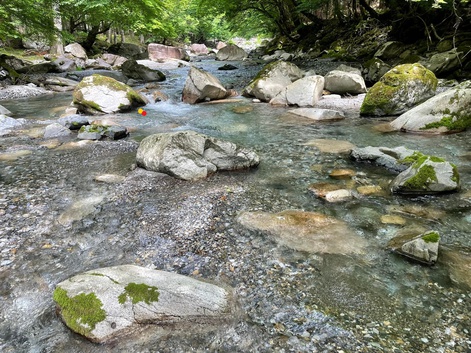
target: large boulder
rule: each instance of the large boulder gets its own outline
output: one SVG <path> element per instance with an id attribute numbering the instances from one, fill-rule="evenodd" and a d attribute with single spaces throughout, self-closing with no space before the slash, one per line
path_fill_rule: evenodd
<path id="1" fill-rule="evenodd" d="M 166 79 L 165 75 L 160 71 L 151 69 L 144 65 L 137 63 L 137 61 L 133 59 L 129 59 L 123 63 L 121 67 L 123 73 L 128 77 L 133 79 L 147 82 L 162 81 Z"/>
<path id="2" fill-rule="evenodd" d="M 78 84 L 73 93 L 73 102 L 80 112 L 94 115 L 119 112 L 128 110 L 134 107 L 146 104 L 145 100 L 135 91 L 130 87 L 114 79 L 96 74 L 91 76 L 86 77 Z"/>
<path id="3" fill-rule="evenodd" d="M 183 102 L 191 104 L 197 103 L 209 100 L 216 100 L 223 99 L 231 95 L 231 92 L 227 91 L 216 77 L 205 71 L 192 66 L 190 70 L 183 89 L 182 96 Z"/>
<path id="4" fill-rule="evenodd" d="M 355 72 L 350 72 L 338 70 L 333 70 L 328 73 L 325 77 L 325 89 L 333 93 L 342 94 L 360 94 L 366 92 L 366 86 L 364 80 L 362 76 Z"/>
<path id="5" fill-rule="evenodd" d="M 263 101 L 268 102 L 289 85 L 293 82 L 303 77 L 303 72 L 295 64 L 282 61 L 275 61 L 264 66 L 264 67 L 242 92 L 243 95 L 248 97 L 253 96 Z"/>
<path id="6" fill-rule="evenodd" d="M 61 56 L 57 58 L 52 62 L 55 64 L 57 71 L 62 72 L 68 72 L 75 71 L 77 68 L 76 62 L 73 60 L 64 56 Z"/>
<path id="7" fill-rule="evenodd" d="M 130 43 L 117 43 L 112 45 L 108 48 L 108 52 L 128 59 L 140 60 L 148 58 L 148 53 L 145 47 Z"/>
<path id="8" fill-rule="evenodd" d="M 439 233 L 434 231 L 429 231 L 418 235 L 417 235 L 412 232 L 406 232 L 390 240 L 388 244 L 388 249 L 417 261 L 431 265 L 435 264 L 437 262 L 440 237 Z"/>
<path id="9" fill-rule="evenodd" d="M 363 253 L 367 244 L 364 238 L 357 235 L 348 226 L 345 222 L 323 214 L 314 212 L 307 212 L 295 210 L 286 210 L 278 213 L 254 212 L 242 212 L 237 219 L 239 223 L 249 229 L 261 232 L 270 236 L 279 244 L 295 250 L 313 253 L 344 254 L 356 254 Z"/>
<path id="10" fill-rule="evenodd" d="M 403 194 L 425 195 L 458 191 L 460 187 L 460 177 L 456 166 L 440 157 L 429 156 L 417 152 L 406 158 L 405 162 L 412 163 L 410 167 L 398 175 L 391 183 L 390 188 L 392 193 Z"/>
<path id="11" fill-rule="evenodd" d="M 317 75 L 302 78 L 290 84 L 286 87 L 272 99 L 270 100 L 270 104 L 277 105 L 296 105 L 300 107 L 313 106 L 317 103 L 322 96 L 324 85 L 324 77 Z"/>
<path id="12" fill-rule="evenodd" d="M 87 54 L 84 48 L 78 43 L 72 43 L 64 47 L 64 49 L 65 53 L 69 53 L 70 54 L 74 57 L 79 59 L 86 60 L 88 59 Z"/>
<path id="13" fill-rule="evenodd" d="M 397 115 L 401 114 L 435 95 L 438 80 L 432 72 L 421 65 L 422 64 L 404 64 L 395 67 L 382 76 L 380 80 L 369 90 L 362 104 L 360 111 L 361 115 L 372 115 L 376 116 Z"/>
<path id="14" fill-rule="evenodd" d="M 94 342 L 104 343 L 141 329 L 150 324 L 172 324 L 175 330 L 179 322 L 189 322 L 196 324 L 210 321 L 222 317 L 229 312 L 229 293 L 224 289 L 215 285 L 173 273 L 149 269 L 132 265 L 123 265 L 92 270 L 75 276 L 57 284 L 53 297 L 62 320 L 73 331 Z"/>
<path id="15" fill-rule="evenodd" d="M 184 50 L 180 48 L 169 46 L 164 45 L 160 44 L 150 43 L 148 47 L 149 60 L 158 61 L 168 59 L 188 60 L 188 56 Z"/>
<path id="16" fill-rule="evenodd" d="M 155 134 L 147 137 L 141 142 L 137 152 L 137 165 L 148 170 L 165 173 L 180 179 L 187 180 L 194 180 L 204 178 L 218 170 L 230 170 L 243 169 L 259 165 L 259 158 L 257 154 L 249 150 L 241 148 L 230 142 L 221 140 L 191 131 L 178 131 L 180 132 Z"/>
<path id="17" fill-rule="evenodd" d="M 461 84 L 453 88 L 439 94 L 406 112 L 390 123 L 392 129 L 406 132 L 423 133 L 430 133 L 437 134 L 463 131 L 471 126 L 471 81 L 466 81 Z"/>
<path id="18" fill-rule="evenodd" d="M 190 45 L 190 50 L 192 54 L 199 55 L 207 55 L 209 51 L 205 44 L 202 44 L 194 43 Z"/>
<path id="19" fill-rule="evenodd" d="M 248 55 L 244 50 L 236 45 L 232 44 L 229 44 L 219 50 L 216 56 L 217 60 L 226 61 L 231 61 L 244 60 Z"/>

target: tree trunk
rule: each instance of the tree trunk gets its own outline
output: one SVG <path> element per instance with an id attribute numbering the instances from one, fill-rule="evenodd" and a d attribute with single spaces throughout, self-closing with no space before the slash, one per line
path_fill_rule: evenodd
<path id="1" fill-rule="evenodd" d="M 61 31 L 63 30 L 61 15 L 59 10 L 59 6 L 57 2 L 56 1 L 53 5 L 54 19 L 54 26 L 57 32 L 54 37 L 54 41 L 51 46 L 51 54 L 55 55 L 60 56 L 64 55 L 64 48 L 63 44 Z"/>

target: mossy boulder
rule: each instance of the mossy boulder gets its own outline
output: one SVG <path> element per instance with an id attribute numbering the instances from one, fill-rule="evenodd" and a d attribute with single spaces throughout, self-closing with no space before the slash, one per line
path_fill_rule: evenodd
<path id="1" fill-rule="evenodd" d="M 391 183 L 390 188 L 392 193 L 405 194 L 411 194 L 424 195 L 458 191 L 460 187 L 460 177 L 457 168 L 454 164 L 450 163 L 439 157 L 424 155 L 421 153 L 417 152 L 403 159 L 403 163 L 411 163 L 410 167 L 398 175 Z"/>
<path id="2" fill-rule="evenodd" d="M 471 81 L 465 81 L 459 85 L 435 96 L 423 103 L 406 112 L 390 123 L 393 130 L 417 133 L 442 134 L 442 133 L 459 132 L 468 129 L 471 125 Z"/>
<path id="3" fill-rule="evenodd" d="M 435 94 L 438 81 L 433 72 L 427 69 L 419 63 L 398 65 L 384 74 L 381 78 L 368 92 L 359 111 L 363 115 L 381 116 L 398 115 L 403 113 L 433 96 Z"/>
<path id="4" fill-rule="evenodd" d="M 112 78 L 96 74 L 86 77 L 78 84 L 73 93 L 73 102 L 80 112 L 87 114 L 97 115 L 101 114 L 114 113 L 129 110 L 135 107 L 144 105 L 147 103 L 143 97 L 130 87 Z"/>
<path id="5" fill-rule="evenodd" d="M 388 244 L 389 249 L 400 254 L 420 262 L 431 265 L 437 263 L 440 238 L 439 232 L 434 231 L 428 231 L 422 234 L 406 233 L 392 239 Z"/>
<path id="6" fill-rule="evenodd" d="M 173 329 L 178 329 L 178 322 L 185 321 L 195 324 L 204 323 L 220 318 L 228 313 L 229 293 L 224 289 L 218 286 L 173 273 L 148 269 L 132 265 L 123 265 L 93 270 L 77 275 L 58 284 L 53 294 L 53 298 L 57 305 L 57 310 L 65 324 L 73 331 L 84 336 L 93 342 L 104 343 L 143 328 L 148 324 L 166 324 L 171 323 Z"/>
<path id="7" fill-rule="evenodd" d="M 242 95 L 249 97 L 255 97 L 263 101 L 268 102 L 277 95 L 285 88 L 293 82 L 303 77 L 303 71 L 294 64 L 292 63 L 281 61 L 275 61 L 264 66 L 260 72 L 257 75 L 242 92 Z"/>

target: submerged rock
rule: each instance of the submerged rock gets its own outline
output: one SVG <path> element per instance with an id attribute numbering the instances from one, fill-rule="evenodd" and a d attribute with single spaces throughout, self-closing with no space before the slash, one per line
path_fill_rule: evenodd
<path id="1" fill-rule="evenodd" d="M 440 251 L 440 255 L 439 264 L 445 266 L 448 271 L 450 279 L 456 284 L 466 287 L 467 289 L 471 289 L 471 248 L 457 247 L 445 246 L 447 247 L 441 247 Z"/>
<path id="2" fill-rule="evenodd" d="M 345 119 L 345 115 L 341 112 L 336 110 L 329 109 L 311 108 L 299 108 L 288 111 L 291 113 L 299 116 L 317 121 L 323 121 L 340 120 Z"/>
<path id="3" fill-rule="evenodd" d="M 130 87 L 112 78 L 96 74 L 86 77 L 78 84 L 73 93 L 73 102 L 82 113 L 96 115 L 108 113 L 114 113 L 131 109 L 134 107 L 145 105 L 146 101 L 135 91 Z"/>
<path id="4" fill-rule="evenodd" d="M 317 148 L 320 152 L 327 153 L 334 153 L 339 154 L 350 153 L 356 146 L 350 142 L 345 140 L 323 139 L 315 139 L 308 142 L 304 144 L 308 146 L 313 146 Z"/>
<path id="5" fill-rule="evenodd" d="M 471 126 L 471 81 L 466 81 L 461 84 L 453 88 L 439 94 L 406 112 L 390 123 L 390 126 L 395 130 L 418 133 L 432 133 L 436 134 L 454 132 L 459 132 L 465 130 Z"/>
<path id="6" fill-rule="evenodd" d="M 421 65 L 417 64 L 405 64 L 397 66 L 386 73 L 368 92 L 359 111 L 363 115 L 385 116 L 386 115 L 398 115 L 403 113 L 434 95 L 437 87 L 438 80 L 432 72 Z"/>
<path id="7" fill-rule="evenodd" d="M 259 231 L 274 238 L 279 244 L 296 250 L 314 253 L 345 254 L 358 254 L 363 253 L 367 244 L 366 240 L 354 233 L 345 222 L 319 213 L 294 210 L 288 210 L 278 213 L 254 212 L 243 212 L 237 217 L 238 222 L 249 229 Z"/>
<path id="8" fill-rule="evenodd" d="M 429 231 L 419 235 L 405 234 L 392 239 L 388 244 L 389 249 L 400 254 L 421 262 L 432 265 L 436 263 L 438 257 L 438 253 L 440 237 L 439 233 L 433 231 Z"/>
<path id="9" fill-rule="evenodd" d="M 183 180 L 194 180 L 204 178 L 218 170 L 230 170 L 243 169 L 253 167 L 259 165 L 259 158 L 256 153 L 247 149 L 241 148 L 230 142 L 221 140 L 191 131 L 178 131 L 180 132 L 155 134 L 147 137 L 142 141 L 138 149 L 136 158 L 138 166 L 142 167 L 146 169 L 167 174 Z"/>
<path id="10" fill-rule="evenodd" d="M 132 265 L 123 265 L 92 270 L 75 276 L 57 284 L 53 297 L 57 305 L 58 311 L 65 324 L 73 331 L 84 336 L 93 342 L 104 343 L 141 329 L 150 324 L 170 324 L 175 325 L 183 321 L 191 322 L 195 324 L 207 323 L 221 317 L 229 312 L 229 293 L 224 289 L 218 286 L 173 273 L 149 269 Z"/>
<path id="11" fill-rule="evenodd" d="M 47 126 L 46 126 L 43 138 L 48 138 L 63 137 L 71 135 L 71 130 L 58 123 L 54 123 Z"/>

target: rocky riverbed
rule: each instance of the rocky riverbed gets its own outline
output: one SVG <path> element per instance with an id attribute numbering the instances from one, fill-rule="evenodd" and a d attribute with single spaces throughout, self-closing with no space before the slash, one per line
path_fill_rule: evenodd
<path id="1" fill-rule="evenodd" d="M 48 100 L 35 112 L 18 109 L 28 121 L 24 128 L 1 137 L 0 190 L 1 303 L 0 347 L 3 352 L 61 351 L 74 352 L 249 352 L 467 352 L 470 348 L 471 296 L 465 286 L 452 283 L 448 267 L 440 262 L 434 267 L 422 266 L 387 252 L 384 245 L 402 226 L 380 222 L 381 217 L 392 209 L 398 210 L 409 227 L 431 225 L 442 233 L 444 245 L 470 246 L 467 191 L 471 172 L 466 134 L 432 138 L 397 134 L 383 135 L 374 129 L 379 120 L 359 118 L 355 97 L 346 112 L 348 119 L 338 122 L 315 124 L 293 119 L 284 108 L 269 107 L 246 100 L 225 105 L 188 106 L 175 101 L 147 106 L 148 117 L 125 114 L 116 118 L 133 127 L 131 137 L 125 140 L 78 143 L 73 136 L 59 140 L 45 140 L 33 132 L 44 127 L 44 120 L 54 120 L 53 106 L 64 106 L 63 101 Z M 144 332 L 110 345 L 95 345 L 70 332 L 55 314 L 52 293 L 57 283 L 86 270 L 121 264 L 132 264 L 174 272 L 232 288 L 235 299 L 233 317 L 215 326 L 149 327 Z M 308 192 L 309 183 L 327 180 L 331 169 L 355 168 L 361 178 L 383 185 L 392 175 L 370 166 L 357 166 L 344 154 L 323 152 L 307 143 L 314 139 L 347 140 L 357 145 L 406 145 L 455 160 L 462 175 L 464 189 L 460 194 L 411 198 L 384 196 L 353 199 L 345 203 L 329 204 Z M 204 180 L 189 182 L 137 168 L 135 156 L 140 138 L 153 131 L 190 129 L 229 139 L 255 150 L 261 157 L 261 164 L 257 170 L 218 173 Z M 367 252 L 361 255 L 317 254 L 294 250 L 257 231 L 249 230 L 236 221 L 242 211 L 275 213 L 291 209 L 321 212 L 344 220 L 354 232 L 368 243 Z M 170 84 L 161 86 L 172 98 L 185 73 L 175 72 Z M 117 175 L 125 178 L 117 184 L 98 180 L 117 180 L 102 175 Z M 234 113 L 234 108 L 251 106 L 246 114 Z M 17 101 L 5 105 L 14 112 Z"/>

